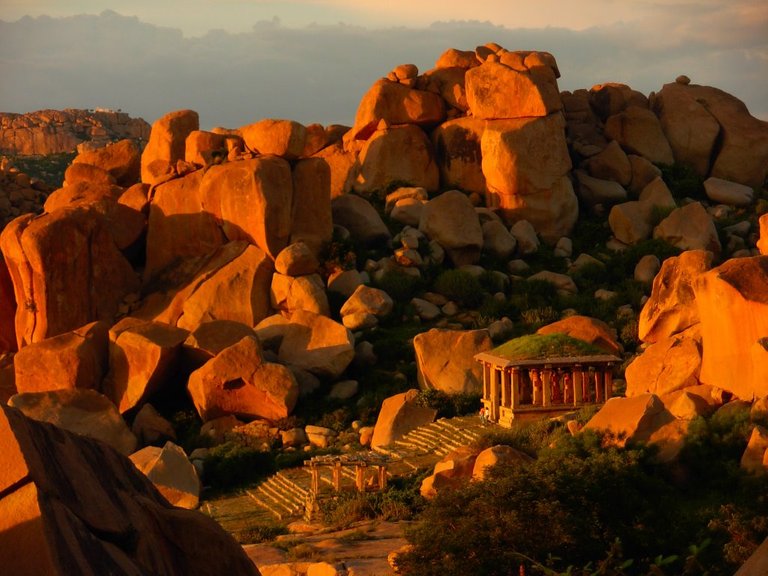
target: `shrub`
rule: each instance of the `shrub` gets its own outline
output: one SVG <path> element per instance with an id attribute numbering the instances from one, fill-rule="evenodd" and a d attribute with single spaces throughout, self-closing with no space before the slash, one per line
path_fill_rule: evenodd
<path id="1" fill-rule="evenodd" d="M 678 200 L 688 197 L 694 199 L 707 199 L 703 184 L 703 180 L 692 167 L 686 164 L 677 163 L 670 165 L 658 165 L 662 173 L 662 178 L 667 185 L 674 198 Z"/>
<path id="2" fill-rule="evenodd" d="M 483 296 L 483 290 L 480 282 L 478 278 L 468 272 L 461 270 L 446 270 L 440 274 L 434 282 L 433 289 L 437 292 L 467 307 L 476 308 L 482 302 Z"/>
<path id="3" fill-rule="evenodd" d="M 476 412 L 480 405 L 480 394 L 448 394 L 440 390 L 434 389 L 427 389 L 421 390 L 417 399 L 418 404 L 437 410 L 437 418 L 447 417 L 448 418 L 461 415 L 472 414 Z"/>
<path id="4" fill-rule="evenodd" d="M 377 286 L 388 294 L 396 302 L 401 304 L 409 301 L 418 294 L 422 287 L 422 280 L 418 277 L 406 273 L 400 270 L 395 269 L 385 272 L 380 279 L 376 282 Z"/>
<path id="5" fill-rule="evenodd" d="M 231 490 L 245 485 L 254 483 L 274 472 L 275 468 L 271 453 L 259 451 L 253 448 L 241 446 L 232 442 L 227 443 L 211 448 L 204 463 L 204 480 L 213 490 Z"/>

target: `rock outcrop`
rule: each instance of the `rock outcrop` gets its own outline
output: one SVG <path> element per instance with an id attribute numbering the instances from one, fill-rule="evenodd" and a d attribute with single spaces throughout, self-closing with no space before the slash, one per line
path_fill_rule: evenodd
<path id="1" fill-rule="evenodd" d="M 27 418 L 15 409 L 0 406 L 0 443 L 4 448 L 4 465 L 0 475 L 0 563 L 8 574 L 130 574 L 149 573 L 168 576 L 179 574 L 198 575 L 220 573 L 259 575 L 258 571 L 241 548 L 216 522 L 202 514 L 172 507 L 129 460 L 103 444 Z"/>

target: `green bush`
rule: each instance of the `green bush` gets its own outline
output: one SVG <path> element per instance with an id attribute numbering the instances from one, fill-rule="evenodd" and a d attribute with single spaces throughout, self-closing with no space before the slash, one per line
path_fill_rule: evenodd
<path id="1" fill-rule="evenodd" d="M 442 391 L 429 388 L 431 389 L 421 390 L 417 399 L 417 404 L 437 410 L 437 418 L 450 418 L 461 415 L 472 414 L 478 411 L 480 404 L 480 394 L 448 394 Z"/>
<path id="2" fill-rule="evenodd" d="M 235 489 L 245 485 L 252 484 L 273 473 L 275 469 L 272 453 L 259 451 L 253 448 L 241 446 L 232 442 L 227 443 L 211 448 L 204 462 L 204 482 L 215 491 L 225 491 Z"/>
<path id="3" fill-rule="evenodd" d="M 686 198 L 708 200 L 703 185 L 703 180 L 692 167 L 686 164 L 677 163 L 670 165 L 658 165 L 661 170 L 663 179 L 675 199 L 680 200 Z"/>
<path id="4" fill-rule="evenodd" d="M 422 280 L 418 277 L 406 273 L 400 270 L 394 269 L 384 273 L 380 279 L 376 282 L 377 286 L 388 294 L 396 303 L 406 303 L 416 296 L 423 286 Z"/>
<path id="5" fill-rule="evenodd" d="M 434 291 L 469 308 L 475 308 L 480 305 L 483 299 L 483 288 L 478 278 L 466 271 L 453 269 L 442 272 L 435 281 L 433 287 Z"/>

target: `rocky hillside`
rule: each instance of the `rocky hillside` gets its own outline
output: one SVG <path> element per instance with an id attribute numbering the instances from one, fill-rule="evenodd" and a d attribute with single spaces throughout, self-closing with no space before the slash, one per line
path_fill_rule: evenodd
<path id="1" fill-rule="evenodd" d="M 507 339 L 559 321 L 554 330 L 594 342 L 630 360 L 642 352 L 626 372 L 626 395 L 639 397 L 636 413 L 664 405 L 646 398 L 704 385 L 707 397 L 748 402 L 767 395 L 764 359 L 768 334 L 768 266 L 764 257 L 768 223 L 768 124 L 752 117 L 741 102 L 719 89 L 694 85 L 683 76 L 649 97 L 617 83 L 561 94 L 555 57 L 545 52 L 512 52 L 490 43 L 473 51 L 447 50 L 429 72 L 401 64 L 364 94 L 352 127 L 305 125 L 289 120 L 265 119 L 234 129 L 200 130 L 196 111 L 171 111 L 154 124 L 144 150 L 128 139 L 80 152 L 66 171 L 64 185 L 46 198 L 42 214 L 24 213 L 8 223 L 0 236 L 0 347 L 14 357 L 1 374 L 18 392 L 9 402 L 30 416 L 81 427 L 83 411 L 105 423 L 78 429 L 106 440 L 125 453 L 173 434 L 151 405 L 192 409 L 198 426 L 256 436 L 267 445 L 327 447 L 339 431 L 322 425 L 326 406 L 341 420 L 374 420 L 383 396 L 422 385 L 457 397 L 479 395 L 481 375 L 472 355 Z M 346 445 L 371 443 L 372 428 L 359 426 L 342 434 Z M 663 409 L 679 432 L 683 417 Z"/>
<path id="2" fill-rule="evenodd" d="M 74 152 L 81 145 L 85 143 L 87 147 L 101 147 L 111 142 L 124 139 L 146 142 L 150 131 L 150 124 L 139 118 L 132 118 L 125 112 L 98 109 L 93 110 L 65 109 L 65 110 L 43 110 L 24 114 L 0 113 L 0 154 L 25 156 L 30 155 L 41 156 Z"/>

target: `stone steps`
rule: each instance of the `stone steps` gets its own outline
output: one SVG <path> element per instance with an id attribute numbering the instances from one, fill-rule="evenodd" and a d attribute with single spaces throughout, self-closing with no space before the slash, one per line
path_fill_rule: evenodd
<path id="1" fill-rule="evenodd" d="M 281 471 L 275 474 L 252 490 L 248 490 L 247 494 L 258 504 L 281 520 L 303 514 L 307 495 L 309 494 L 309 476 L 303 469 L 294 469 L 290 471 Z M 305 476 L 307 481 L 302 482 Z"/>

